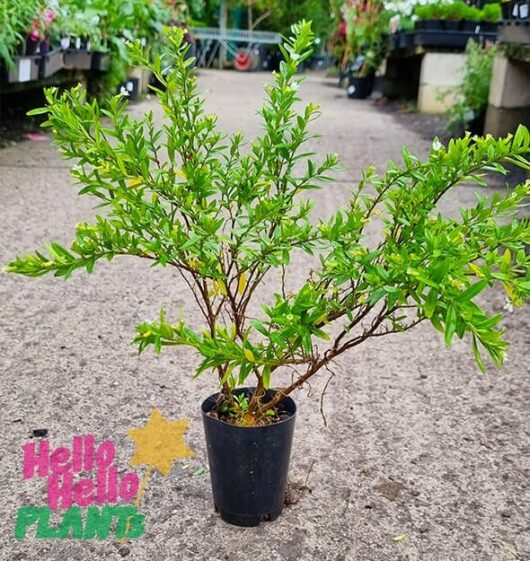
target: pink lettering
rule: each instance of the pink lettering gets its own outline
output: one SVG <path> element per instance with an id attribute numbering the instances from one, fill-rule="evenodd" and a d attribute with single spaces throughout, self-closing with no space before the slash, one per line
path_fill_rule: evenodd
<path id="1" fill-rule="evenodd" d="M 67 509 L 72 505 L 73 499 L 72 495 L 73 479 L 72 473 L 68 472 L 63 474 L 53 474 L 49 477 L 48 484 L 48 506 L 55 511 L 59 506 L 60 502 L 63 509 Z"/>
<path id="2" fill-rule="evenodd" d="M 76 473 L 82 471 L 82 457 L 83 438 L 80 436 L 74 436 L 73 440 L 72 467 L 73 472 Z"/>
<path id="3" fill-rule="evenodd" d="M 52 472 L 57 474 L 66 472 L 70 470 L 71 466 L 68 462 L 70 458 L 70 450 L 65 447 L 59 447 L 53 451 L 50 456 L 50 468 Z"/>
<path id="4" fill-rule="evenodd" d="M 131 500 L 135 498 L 138 492 L 139 487 L 140 483 L 137 474 L 133 473 L 127 473 L 123 478 L 120 484 L 120 498 L 125 501 Z"/>
<path id="5" fill-rule="evenodd" d="M 104 471 L 108 467 L 114 462 L 115 454 L 115 450 L 114 443 L 110 440 L 102 443 L 98 448 L 96 454 L 96 466 L 99 471 Z"/>
<path id="6" fill-rule="evenodd" d="M 74 494 L 74 502 L 80 506 L 84 507 L 89 505 L 93 503 L 96 497 L 95 493 L 91 494 L 94 490 L 94 484 L 90 479 L 86 478 L 77 482 L 74 486 L 73 492 Z"/>
<path id="7" fill-rule="evenodd" d="M 39 452 L 36 456 L 35 449 L 35 442 L 28 443 L 23 447 L 24 453 L 24 458 L 23 469 L 24 479 L 31 479 L 35 474 L 35 470 L 37 469 L 39 477 L 46 477 L 48 473 L 49 459 L 49 444 L 48 440 L 43 440 L 39 442 Z"/>

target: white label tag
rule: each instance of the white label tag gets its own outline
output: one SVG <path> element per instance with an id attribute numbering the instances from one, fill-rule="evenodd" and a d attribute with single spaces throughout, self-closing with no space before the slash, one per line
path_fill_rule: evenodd
<path id="1" fill-rule="evenodd" d="M 21 82 L 26 82 L 31 80 L 31 66 L 32 60 L 28 58 L 23 58 L 19 60 L 19 64 L 18 81 Z"/>

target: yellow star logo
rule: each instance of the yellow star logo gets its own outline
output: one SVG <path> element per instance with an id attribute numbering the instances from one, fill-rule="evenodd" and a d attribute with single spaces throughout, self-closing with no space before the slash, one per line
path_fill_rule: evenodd
<path id="1" fill-rule="evenodd" d="M 169 421 L 155 408 L 151 413 L 147 423 L 144 427 L 128 429 L 127 433 L 136 445 L 136 450 L 130 462 L 132 466 L 146 465 L 150 468 L 156 468 L 165 478 L 169 473 L 175 460 L 194 456 L 194 452 L 184 442 L 184 434 L 189 422 L 185 419 L 181 420 Z"/>

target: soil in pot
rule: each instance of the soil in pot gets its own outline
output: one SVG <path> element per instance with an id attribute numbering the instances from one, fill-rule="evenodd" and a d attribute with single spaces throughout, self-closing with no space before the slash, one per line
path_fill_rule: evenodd
<path id="1" fill-rule="evenodd" d="M 217 409 L 219 394 L 214 394 L 204 401 L 201 407 L 206 441 L 215 509 L 227 523 L 239 526 L 257 526 L 261 521 L 274 520 L 281 514 L 283 508 L 296 412 L 296 405 L 290 397 L 284 398 L 279 407 L 277 421 L 266 425 L 245 427 L 222 421 L 219 412 L 212 416 L 212 411 Z M 235 391 L 236 395 L 243 394 L 248 396 L 253 392 L 253 388 L 242 388 Z M 275 391 L 271 390 L 266 394 L 265 399 L 271 398 Z"/>

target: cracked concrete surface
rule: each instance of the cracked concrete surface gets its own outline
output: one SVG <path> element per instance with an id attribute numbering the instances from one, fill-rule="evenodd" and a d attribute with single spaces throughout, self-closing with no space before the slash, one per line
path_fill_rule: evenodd
<path id="1" fill-rule="evenodd" d="M 161 304 L 167 308 L 169 318 L 183 308 L 193 324 L 199 320 L 182 282 L 168 270 L 151 269 L 142 262 L 125 258 L 97 265 L 94 275 L 78 273 L 68 282 L 52 278 L 29 279 L 0 273 L 0 372 L 1 378 L 0 495 L 4 514 L 0 520 L 0 560 L 85 561 L 106 559 L 212 561 L 406 561 L 505 561 L 530 558 L 529 505 L 528 363 L 529 309 L 517 310 L 503 321 L 512 344 L 506 368 L 480 376 L 465 342 L 445 350 L 441 336 L 426 324 L 406 334 L 385 337 L 340 359 L 325 399 L 326 427 L 319 412 L 320 393 L 328 376 L 323 372 L 311 390 L 295 394 L 299 407 L 290 474 L 293 502 L 278 520 L 250 530 L 228 526 L 213 512 L 207 473 L 195 475 L 206 462 L 199 408 L 200 401 L 216 389 L 207 375 L 195 381 L 190 378 L 198 358 L 185 349 L 168 350 L 158 358 L 148 352 L 140 357 L 129 343 L 137 322 L 156 317 Z M 187 441 L 198 454 L 192 461 L 178 463 L 167 479 L 153 475 L 140 509 L 146 516 L 146 535 L 124 546 L 114 541 L 36 540 L 32 530 L 25 541 L 14 540 L 16 509 L 25 504 L 44 505 L 46 488 L 41 480 L 22 480 L 22 447 L 33 429 L 46 428 L 53 446 L 70 445 L 73 434 L 94 433 L 98 442 L 110 438 L 117 444 L 119 470 L 125 471 L 133 449 L 124 429 L 142 425 L 155 405 L 168 417 L 191 419 Z M 26 142 L 0 151 L 0 262 L 50 241 L 69 242 L 76 222 L 91 217 L 93 201 L 77 197 L 65 163 L 50 142 Z M 339 182 L 314 193 L 319 214 L 327 215 L 347 199 L 348 189 L 369 163 L 381 169 L 389 158 L 398 159 L 402 143 L 424 157 L 431 142 L 399 119 L 365 101 L 352 101 L 320 75 L 310 75 L 301 90 L 304 99 L 321 103 L 323 115 L 313 129 L 323 136 L 311 143 L 318 153 L 338 152 L 346 169 L 337 173 Z M 199 82 L 210 110 L 219 113 L 221 127 L 228 132 L 240 127 L 249 136 L 259 132 L 257 111 L 267 75 L 202 71 Z M 474 202 L 474 189 L 461 187 L 441 202 L 445 212 Z M 154 99 L 132 105 L 134 115 L 150 109 L 161 115 Z M 502 293 L 489 294 L 485 304 L 490 310 L 501 311 Z M 298 258 L 292 269 L 294 286 L 307 270 Z"/>

